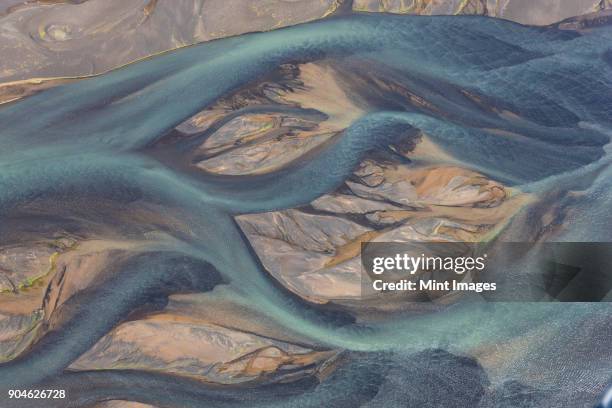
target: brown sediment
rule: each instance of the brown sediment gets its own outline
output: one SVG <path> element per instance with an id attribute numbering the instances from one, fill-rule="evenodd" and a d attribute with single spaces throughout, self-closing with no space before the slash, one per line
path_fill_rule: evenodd
<path id="1" fill-rule="evenodd" d="M 290 366 L 292 374 L 286 373 L 292 378 L 297 367 L 302 367 L 303 375 L 311 375 L 316 366 L 326 359 L 332 357 L 336 352 L 324 351 L 314 351 L 288 343 L 259 336 L 255 334 L 227 328 L 190 316 L 161 312 L 139 320 L 122 323 L 103 338 L 89 351 L 72 364 L 71 368 L 75 370 L 108 369 L 142 369 L 166 372 L 210 382 L 235 383 L 258 380 L 271 375 L 283 375 L 283 367 Z"/>
<path id="2" fill-rule="evenodd" d="M 257 377 L 277 371 L 283 366 L 287 365 L 298 366 L 309 366 L 317 363 L 334 356 L 336 352 L 329 351 L 325 352 L 319 352 L 315 351 L 297 354 L 289 354 L 278 348 L 273 346 L 269 346 L 244 355 L 237 359 L 220 365 L 219 371 L 223 373 L 231 373 L 236 377 Z"/>
<path id="3" fill-rule="evenodd" d="M 109 401 L 100 402 L 91 408 L 159 408 L 152 405 L 141 403 L 131 401 L 117 400 L 113 400 Z"/>
<path id="4" fill-rule="evenodd" d="M 319 303 L 331 300 L 359 298 L 361 294 L 361 269 L 359 254 L 363 242 L 392 240 L 412 241 L 476 242 L 493 240 L 514 215 L 533 199 L 529 195 L 509 188 L 481 174 L 454 164 L 430 164 L 414 165 L 389 161 L 381 162 L 368 158 L 362 162 L 340 190 L 315 200 L 311 205 L 315 213 L 293 210 L 239 216 L 237 220 L 265 267 L 288 289 L 308 300 Z M 440 157 L 433 143 L 427 147 L 432 158 Z M 419 143 L 414 151 L 406 154 L 424 156 Z M 291 232 L 302 231 L 301 236 Z M 311 241 L 309 237 L 315 237 L 317 241 Z"/>
<path id="5" fill-rule="evenodd" d="M 347 95 L 341 83 L 341 78 L 334 68 L 322 62 L 282 67 L 280 71 L 282 86 L 273 85 L 267 80 L 254 84 L 226 98 L 216 105 L 187 121 L 188 126 L 206 128 L 221 118 L 224 113 L 229 114 L 239 108 L 262 105 L 297 107 L 305 109 L 314 109 L 326 115 L 327 119 L 315 121 L 290 114 L 273 113 L 265 114 L 245 114 L 233 120 L 211 134 L 195 153 L 200 158 L 196 164 L 198 168 L 212 173 L 238 175 L 267 173 L 279 169 L 323 144 L 343 130 L 364 114 L 357 97 Z"/>
<path id="6" fill-rule="evenodd" d="M 61 305 L 73 295 L 97 282 L 104 273 L 114 251 L 126 251 L 144 247 L 150 243 L 139 242 L 100 240 L 80 240 L 74 237 L 65 237 L 41 244 L 51 245 L 53 252 L 48 258 L 48 267 L 42 274 L 29 277 L 26 284 L 20 284 L 15 290 L 0 293 L 0 315 L 4 315 L 8 319 L 24 321 L 30 321 L 27 327 L 19 327 L 4 339 L 0 341 L 0 349 L 13 350 L 12 344 L 19 345 L 19 350 L 7 355 L 2 355 L 0 359 L 12 359 L 29 344 L 34 342 L 49 330 L 53 329 L 63 317 L 57 312 Z"/>
<path id="7" fill-rule="evenodd" d="M 36 78 L 0 83 L 0 105 L 16 101 L 54 87 L 90 77 L 92 76 L 83 76 L 79 77 L 69 77 L 47 78 Z"/>
<path id="8" fill-rule="evenodd" d="M 345 244 L 336 248 L 334 256 L 327 261 L 324 266 L 327 267 L 332 267 L 337 265 L 359 255 L 361 250 L 361 244 L 368 242 L 381 235 L 386 231 L 385 230 L 369 231 L 362 234 Z"/>

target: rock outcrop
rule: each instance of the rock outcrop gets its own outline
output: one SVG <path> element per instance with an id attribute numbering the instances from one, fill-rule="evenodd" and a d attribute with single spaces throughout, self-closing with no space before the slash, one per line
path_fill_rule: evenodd
<path id="1" fill-rule="evenodd" d="M 518 22 L 523 24 L 538 25 L 548 25 L 572 17 L 611 8 L 610 0 L 478 0 L 353 0 L 353 10 L 365 12 L 383 12 L 424 15 L 454 15 L 461 14 L 482 15 L 501 18 Z"/>

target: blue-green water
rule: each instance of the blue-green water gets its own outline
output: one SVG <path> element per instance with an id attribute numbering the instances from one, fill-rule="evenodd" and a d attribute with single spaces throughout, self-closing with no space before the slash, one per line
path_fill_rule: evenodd
<path id="1" fill-rule="evenodd" d="M 609 241 L 611 237 L 609 159 L 605 148 L 612 128 L 612 28 L 604 27 L 582 34 L 527 27 L 482 17 L 417 17 L 381 15 L 331 19 L 267 33 L 245 35 L 173 51 L 96 77 L 53 88 L 0 109 L 0 217 L 11 219 L 25 203 L 41 199 L 66 203 L 58 212 L 69 213 L 71 201 L 103 199 L 120 205 L 138 200 L 178 210 L 191 229 L 188 236 L 176 230 L 149 256 L 116 264 L 123 272 L 96 289 L 81 294 L 79 311 L 59 329 L 48 334 L 26 354 L 0 367 L 1 387 L 23 388 L 39 382 L 55 382 L 74 391 L 76 407 L 105 396 L 102 392 L 165 406 L 319 406 L 333 400 L 332 406 L 397 406 L 407 394 L 392 387 L 394 382 L 405 383 L 408 379 L 391 373 L 409 367 L 413 360 L 425 371 L 425 360 L 406 357 L 425 349 L 440 348 L 459 354 L 521 336 L 543 326 L 556 337 L 560 349 L 537 344 L 534 351 L 541 354 L 573 351 L 576 327 L 593 322 L 609 335 L 608 304 L 462 304 L 431 316 L 394 317 L 381 323 L 359 324 L 348 312 L 334 311 L 302 301 L 270 281 L 231 216 L 237 214 L 276 210 L 302 205 L 340 186 L 367 151 L 383 148 L 416 126 L 468 166 L 501 181 L 539 193 L 578 188 L 584 192 L 574 224 L 568 226 L 567 239 Z M 174 127 L 228 93 L 286 63 L 301 63 L 323 59 L 347 65 L 356 60 L 368 61 L 374 71 L 383 68 L 442 108 L 444 113 L 436 116 L 390 100 L 377 105 L 309 159 L 269 175 L 224 177 L 194 174 L 149 155 L 150 147 Z M 349 364 L 329 381 L 270 387 L 249 399 L 250 392 L 229 390 L 223 396 L 186 381 L 140 373 L 62 374 L 63 370 L 133 309 L 146 303 L 163 303 L 177 277 L 184 277 L 181 290 L 205 291 L 222 282 L 229 283 L 233 300 L 264 314 L 296 336 L 322 347 L 347 349 Z M 518 113 L 522 119 L 511 119 L 470 102 L 458 89 L 465 89 L 487 98 L 492 107 Z M 88 213 L 87 208 L 75 208 L 72 213 L 104 223 L 104 215 Z M 602 383 L 607 362 L 588 361 Z M 149 391 L 165 385 L 176 391 L 172 398 Z M 458 357 L 449 357 L 460 372 L 473 364 Z M 602 346 L 595 338 L 583 339 L 599 351 Z M 84 387 L 82 381 L 99 382 L 98 388 Z M 386 399 L 376 393 L 385 388 Z M 115 226 L 127 230 L 136 226 Z"/>

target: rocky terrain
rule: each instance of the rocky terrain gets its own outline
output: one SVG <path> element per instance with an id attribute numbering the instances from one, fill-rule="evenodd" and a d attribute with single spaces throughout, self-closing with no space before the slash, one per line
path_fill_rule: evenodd
<path id="1" fill-rule="evenodd" d="M 611 8 L 611 0 L 353 0 L 259 0 L 246 2 L 241 0 L 130 0 L 28 1 L 12 0 L 0 4 L 0 53 L 3 57 L 0 63 L 0 83 L 51 77 L 77 77 L 97 74 L 154 54 L 196 43 L 256 31 L 266 31 L 347 12 L 382 12 L 427 15 L 475 14 L 503 18 L 524 24 L 547 25 L 572 17 Z M 6 95 L 27 91 L 21 87 L 41 86 L 37 83 L 26 82 L 11 85 L 11 89 L 0 88 L 0 102 L 13 99 Z"/>
<path id="2" fill-rule="evenodd" d="M 548 25 L 572 17 L 611 8 L 612 4 L 609 0 L 353 0 L 353 10 L 372 12 L 382 12 L 429 15 L 440 15 L 467 14 L 482 15 L 501 18 L 524 24 L 537 25 Z"/>

